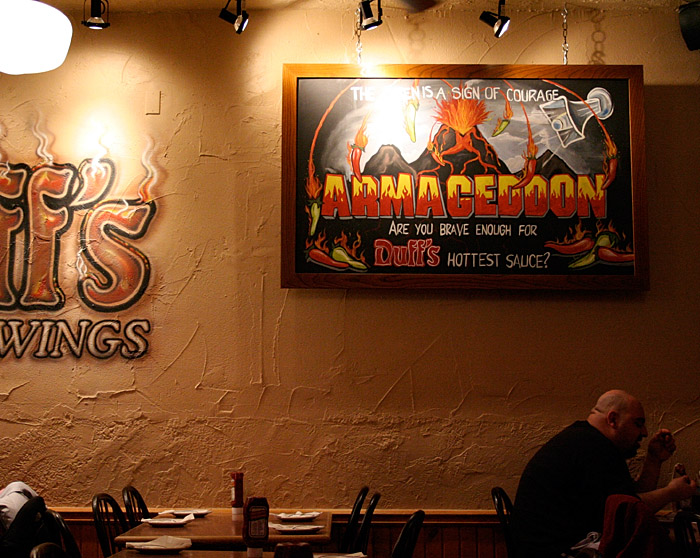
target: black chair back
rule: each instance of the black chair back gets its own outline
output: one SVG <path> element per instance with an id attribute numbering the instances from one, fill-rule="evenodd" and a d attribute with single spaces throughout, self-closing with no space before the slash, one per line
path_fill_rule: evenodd
<path id="1" fill-rule="evenodd" d="M 491 494 L 495 510 L 504 534 L 508 558 L 515 558 L 516 554 L 515 541 L 512 523 L 512 515 L 513 505 L 511 500 L 506 492 L 503 488 L 497 486 L 491 489 Z"/>
<path id="2" fill-rule="evenodd" d="M 46 542 L 33 547 L 29 554 L 29 558 L 70 558 L 68 554 L 64 551 L 62 547 L 55 543 L 51 542 Z"/>
<path id="3" fill-rule="evenodd" d="M 126 514 L 127 521 L 130 528 L 135 527 L 141 523 L 141 519 L 148 519 L 152 516 L 141 494 L 135 487 L 129 485 L 123 488 L 122 493 Z"/>
<path id="4" fill-rule="evenodd" d="M 113 540 L 128 529 L 128 525 L 125 516 L 116 500 L 108 494 L 104 493 L 94 495 L 92 502 L 92 506 L 94 523 L 102 552 L 104 558 L 108 558 L 119 550 Z"/>
<path id="5" fill-rule="evenodd" d="M 414 551 L 420 532 L 423 523 L 425 518 L 425 514 L 423 510 L 418 510 L 412 514 L 404 526 L 392 550 L 391 558 L 412 558 Z"/>
<path id="6" fill-rule="evenodd" d="M 349 549 L 357 537 L 359 520 L 361 513 L 363 504 L 369 489 L 367 486 L 363 486 L 359 491 L 356 498 L 346 526 L 346 528 L 338 548 L 340 553 L 348 553 Z"/>
<path id="7" fill-rule="evenodd" d="M 696 535 L 696 531 L 700 526 L 700 516 L 688 509 L 683 509 L 678 511 L 674 519 L 674 532 L 677 550 L 679 558 L 700 558 L 699 544 Z"/>
<path id="8" fill-rule="evenodd" d="M 48 520 L 46 506 L 42 497 L 37 496 L 29 499 L 22 505 L 12 522 L 0 539 L 0 557 L 27 557 L 35 546 L 48 542 L 57 542 L 56 532 Z"/>
<path id="9" fill-rule="evenodd" d="M 368 545 L 370 529 L 374 511 L 381 496 L 381 493 L 374 493 L 370 500 L 367 508 L 365 511 L 356 539 L 351 546 L 350 553 L 355 553 L 360 552 L 366 555 Z"/>
<path id="10" fill-rule="evenodd" d="M 69 558 L 81 558 L 81 553 L 78 545 L 74 537 L 64 519 L 59 513 L 51 509 L 47 509 L 46 516 L 46 521 L 50 526 L 53 536 L 54 542 L 60 546 L 65 552 Z"/>

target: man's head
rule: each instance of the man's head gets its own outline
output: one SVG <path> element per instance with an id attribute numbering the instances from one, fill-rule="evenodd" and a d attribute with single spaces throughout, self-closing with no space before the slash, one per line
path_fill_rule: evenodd
<path id="1" fill-rule="evenodd" d="M 645 423 L 645 415 L 642 405 L 635 397 L 621 390 L 612 390 L 601 395 L 588 417 L 588 422 L 602 433 L 616 445 L 627 459 L 635 456 L 642 440 L 648 435 Z"/>

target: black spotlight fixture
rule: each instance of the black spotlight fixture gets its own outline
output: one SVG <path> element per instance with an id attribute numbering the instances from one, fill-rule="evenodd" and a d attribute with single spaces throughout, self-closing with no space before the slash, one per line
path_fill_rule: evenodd
<path id="1" fill-rule="evenodd" d="M 84 2 L 83 18 L 82 25 L 83 25 L 91 29 L 105 29 L 110 26 L 109 19 L 109 4 L 108 0 L 86 0 Z M 90 16 L 86 18 L 86 6 L 89 1 L 90 5 Z"/>
<path id="2" fill-rule="evenodd" d="M 382 18 L 381 0 L 376 0 L 377 4 L 377 12 L 375 16 L 372 10 L 371 3 L 374 0 L 363 0 L 359 5 L 359 25 L 362 30 L 369 30 L 377 27 L 383 23 Z"/>
<path id="3" fill-rule="evenodd" d="M 499 0 L 497 14 L 489 11 L 483 11 L 479 19 L 492 27 L 496 38 L 500 38 L 507 30 L 510 24 L 510 18 L 502 14 L 502 9 L 505 4 L 505 0 Z"/>
<path id="4" fill-rule="evenodd" d="M 700 49 L 700 1 L 696 0 L 682 5 L 678 8 L 681 31 L 683 37 L 689 50 L 696 50 Z"/>
<path id="5" fill-rule="evenodd" d="M 237 34 L 241 34 L 245 29 L 248 23 L 249 19 L 248 13 L 242 9 L 242 0 L 236 0 L 236 13 L 234 14 L 227 10 L 231 0 L 228 0 L 224 8 L 220 12 L 219 17 L 225 21 L 232 24 Z"/>

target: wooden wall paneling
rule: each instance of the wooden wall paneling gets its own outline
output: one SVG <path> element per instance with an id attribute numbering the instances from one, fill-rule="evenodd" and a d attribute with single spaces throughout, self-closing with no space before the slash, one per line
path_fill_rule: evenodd
<path id="1" fill-rule="evenodd" d="M 421 532 L 421 536 L 424 540 L 425 556 L 433 558 L 445 558 L 444 551 L 443 531 L 440 526 L 429 524 L 424 524 Z M 455 558 L 457 555 L 452 554 L 449 558 Z M 417 556 L 414 553 L 414 558 Z"/>
<path id="2" fill-rule="evenodd" d="M 476 527 L 478 552 L 477 554 L 478 558 L 494 558 L 495 554 L 494 537 L 493 527 Z"/>
<path id="3" fill-rule="evenodd" d="M 444 558 L 464 557 L 461 551 L 460 538 L 460 528 L 452 526 L 447 526 L 441 529 L 442 542 L 441 557 Z"/>
<path id="4" fill-rule="evenodd" d="M 475 526 L 470 525 L 459 526 L 460 548 L 460 558 L 476 558 L 478 551 L 478 543 Z"/>

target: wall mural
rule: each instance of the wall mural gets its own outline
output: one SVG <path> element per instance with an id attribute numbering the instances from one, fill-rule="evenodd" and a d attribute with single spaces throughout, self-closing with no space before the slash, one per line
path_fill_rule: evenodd
<path id="1" fill-rule="evenodd" d="M 39 142 L 37 154 L 41 161 L 33 165 L 7 162 L 0 152 L 0 255 L 0 312 L 9 313 L 21 311 L 54 314 L 55 318 L 20 319 L 0 317 L 0 358 L 13 357 L 53 358 L 91 356 L 102 360 L 116 356 L 128 359 L 138 358 L 146 354 L 151 325 L 148 319 L 79 319 L 76 324 L 59 317 L 67 304 L 64 267 L 69 266 L 77 270 L 75 284 L 69 287 L 79 302 L 92 311 L 107 314 L 123 311 L 132 307 L 140 300 L 149 284 L 151 265 L 148 257 L 133 243 L 146 235 L 157 210 L 152 191 L 159 177 L 153 161 L 153 143 L 148 144 L 141 161 L 146 175 L 126 194 L 116 196 L 113 191 L 118 172 L 114 160 L 102 156 L 84 159 L 78 164 L 56 162 L 47 148 L 49 137 L 35 126 L 34 134 Z M 68 262 L 62 255 L 68 247 L 78 251 L 74 262 Z M 78 231 L 77 237 L 65 235 L 72 228 Z"/>

